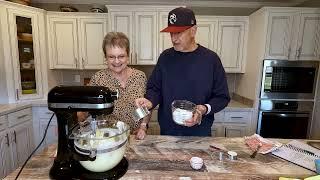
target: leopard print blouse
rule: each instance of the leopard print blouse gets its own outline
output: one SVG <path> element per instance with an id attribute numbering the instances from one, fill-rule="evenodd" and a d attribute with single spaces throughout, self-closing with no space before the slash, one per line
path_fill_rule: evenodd
<path id="1" fill-rule="evenodd" d="M 135 103 L 134 105 L 134 100 L 138 98 L 143 97 L 146 92 L 146 77 L 145 73 L 139 70 L 132 68 L 132 73 L 129 77 L 126 84 L 125 88 L 120 87 L 120 83 L 112 74 L 112 70 L 108 69 L 101 70 L 95 73 L 90 80 L 89 85 L 92 86 L 103 86 L 108 87 L 112 91 L 116 91 L 118 88 L 119 94 L 119 98 L 115 101 L 114 105 L 114 109 L 112 114 L 104 116 L 103 118 L 106 118 L 111 121 L 122 121 L 128 124 L 130 128 L 131 133 L 138 128 L 141 122 L 139 121 L 135 121 L 133 117 L 133 113 L 136 108 Z"/>

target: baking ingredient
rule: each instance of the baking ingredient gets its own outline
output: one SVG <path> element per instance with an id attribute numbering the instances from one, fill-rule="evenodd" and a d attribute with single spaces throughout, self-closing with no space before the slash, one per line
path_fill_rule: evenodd
<path id="1" fill-rule="evenodd" d="M 173 114 L 173 119 L 176 123 L 180 125 L 184 125 L 185 120 L 192 118 L 193 113 L 190 111 L 183 109 L 178 108 L 174 110 L 172 116 Z"/>

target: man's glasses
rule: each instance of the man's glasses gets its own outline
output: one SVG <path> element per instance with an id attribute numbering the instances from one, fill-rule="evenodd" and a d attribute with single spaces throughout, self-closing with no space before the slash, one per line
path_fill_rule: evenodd
<path id="1" fill-rule="evenodd" d="M 115 61 L 117 59 L 120 61 L 124 60 L 127 56 L 125 55 L 114 56 L 110 55 L 111 56 L 107 56 L 107 59 L 111 61 Z"/>

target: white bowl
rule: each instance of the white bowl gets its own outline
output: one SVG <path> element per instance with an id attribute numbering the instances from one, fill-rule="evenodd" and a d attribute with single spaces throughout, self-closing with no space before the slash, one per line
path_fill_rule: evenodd
<path id="1" fill-rule="evenodd" d="M 202 168 L 203 164 L 203 159 L 199 157 L 192 157 L 190 160 L 190 164 L 193 169 L 198 170 Z"/>

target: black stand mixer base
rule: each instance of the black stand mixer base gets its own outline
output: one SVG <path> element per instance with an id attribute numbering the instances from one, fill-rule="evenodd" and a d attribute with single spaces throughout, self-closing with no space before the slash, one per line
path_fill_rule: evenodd
<path id="1" fill-rule="evenodd" d="M 82 180 L 102 180 L 100 179 L 107 180 L 115 180 L 120 178 L 127 172 L 128 168 L 128 162 L 126 158 L 124 157 L 119 163 L 118 165 L 117 165 L 113 168 L 107 171 L 103 172 L 92 172 L 87 170 L 79 164 L 79 168 L 77 171 L 79 174 L 79 178 Z"/>

